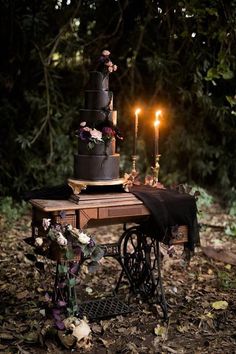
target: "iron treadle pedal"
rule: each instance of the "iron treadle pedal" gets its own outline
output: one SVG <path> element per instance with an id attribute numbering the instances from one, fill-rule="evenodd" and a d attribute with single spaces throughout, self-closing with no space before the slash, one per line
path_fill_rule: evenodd
<path id="1" fill-rule="evenodd" d="M 76 315 L 76 316 L 81 318 L 85 316 L 90 320 L 104 319 L 112 317 L 119 315 L 124 315 L 133 312 L 133 309 L 129 306 L 123 302 L 116 296 L 109 296 L 109 297 L 82 302 L 81 304 L 78 304 L 78 309 Z"/>

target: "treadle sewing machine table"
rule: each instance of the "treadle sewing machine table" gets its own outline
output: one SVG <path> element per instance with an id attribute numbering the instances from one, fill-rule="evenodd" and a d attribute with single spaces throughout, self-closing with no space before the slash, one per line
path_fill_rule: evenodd
<path id="1" fill-rule="evenodd" d="M 117 292 L 123 275 L 127 276 L 132 292 L 139 295 L 146 300 L 153 300 L 161 306 L 165 320 L 167 317 L 167 306 L 162 285 L 160 266 L 160 259 L 159 242 L 144 234 L 141 227 L 143 221 L 148 220 L 150 213 L 141 200 L 137 199 L 132 193 L 122 193 L 108 193 L 90 194 L 82 193 L 78 196 L 79 200 L 76 202 L 72 200 L 52 200 L 34 199 L 30 200 L 32 207 L 32 234 L 33 238 L 46 234 L 42 226 L 42 218 L 50 218 L 53 222 L 65 224 L 70 224 L 74 227 L 81 229 L 112 224 L 124 224 L 124 232 L 119 237 L 117 243 L 111 243 L 102 245 L 106 256 L 115 257 L 120 264 L 122 269 L 115 291 Z M 132 223 L 137 226 L 126 227 L 126 223 Z M 177 243 L 186 242 L 186 239 L 182 241 L 181 234 Z"/>

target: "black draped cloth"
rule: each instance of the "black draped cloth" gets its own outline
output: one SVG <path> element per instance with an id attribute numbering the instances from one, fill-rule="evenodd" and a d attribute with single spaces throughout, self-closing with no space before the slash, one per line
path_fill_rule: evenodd
<path id="1" fill-rule="evenodd" d="M 169 189 L 159 189 L 144 185 L 130 187 L 130 192 L 143 202 L 151 214 L 151 219 L 149 219 L 145 226 L 146 232 L 157 238 L 161 242 L 168 244 L 170 240 L 170 232 L 171 228 L 182 225 L 188 225 L 188 248 L 192 251 L 194 251 L 194 246 L 199 244 L 199 236 L 197 218 L 197 209 L 195 197 L 185 193 L 181 193 L 175 190 Z"/>
<path id="2" fill-rule="evenodd" d="M 61 200 L 65 200 L 69 199 L 69 198 L 73 192 L 72 188 L 67 184 L 65 184 L 67 183 L 55 186 L 47 186 L 42 188 L 29 191 L 24 194 L 23 197 L 24 200 L 27 201 L 31 199 L 44 199 Z"/>

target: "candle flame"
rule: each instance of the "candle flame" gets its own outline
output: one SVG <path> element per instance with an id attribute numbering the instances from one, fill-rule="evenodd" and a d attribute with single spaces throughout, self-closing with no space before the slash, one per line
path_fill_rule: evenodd
<path id="1" fill-rule="evenodd" d="M 157 110 L 155 114 L 156 116 L 157 119 L 162 113 L 162 112 L 163 111 L 159 110 L 158 111 Z"/>
<path id="2" fill-rule="evenodd" d="M 160 120 L 158 119 L 156 119 L 154 123 L 155 128 L 156 127 L 160 125 Z"/>
<path id="3" fill-rule="evenodd" d="M 139 109 L 138 107 L 135 111 L 135 115 L 138 115 L 141 111 L 140 107 Z"/>
<path id="4" fill-rule="evenodd" d="M 155 119 L 154 126 L 157 127 L 161 124 L 160 123 L 159 116 L 163 113 L 161 112 L 163 111 L 160 110 L 156 111 L 155 115 L 156 117 L 156 121 Z"/>

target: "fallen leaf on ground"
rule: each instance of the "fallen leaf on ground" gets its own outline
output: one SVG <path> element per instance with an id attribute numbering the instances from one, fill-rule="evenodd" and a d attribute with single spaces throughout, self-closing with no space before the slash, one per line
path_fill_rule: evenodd
<path id="1" fill-rule="evenodd" d="M 158 336 L 162 336 L 160 337 L 164 338 L 166 334 L 166 327 L 162 326 L 160 326 L 159 323 L 154 329 L 154 333 Z"/>
<path id="2" fill-rule="evenodd" d="M 212 307 L 217 310 L 222 309 L 220 310 L 224 310 L 227 309 L 228 305 L 228 302 L 226 301 L 217 301 L 213 303 L 212 302 Z"/>

